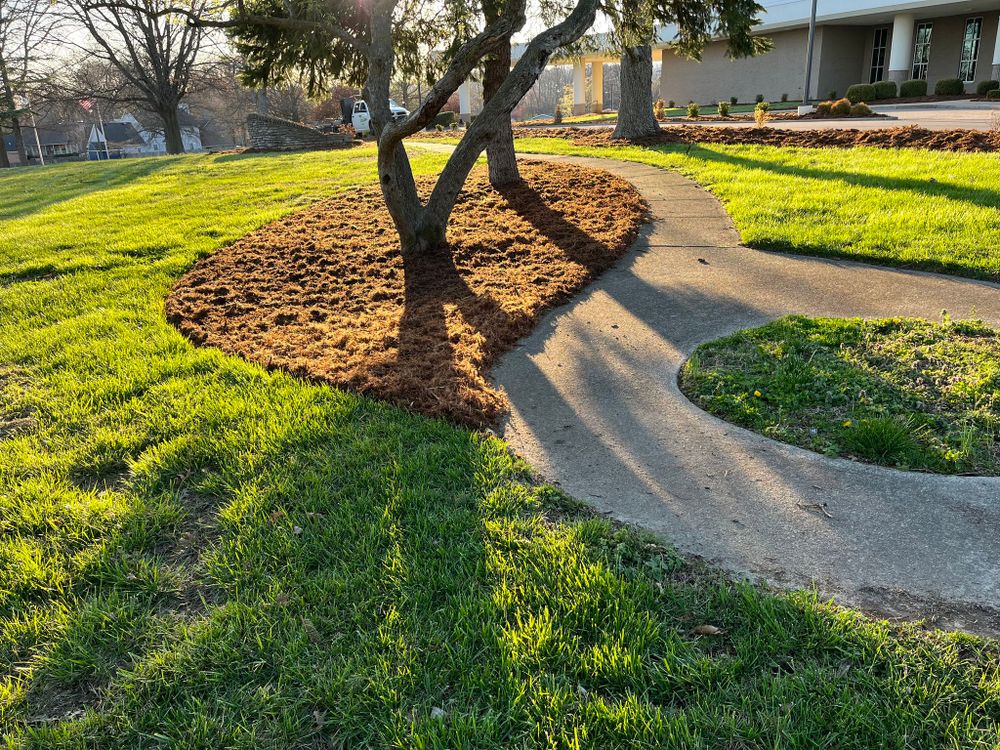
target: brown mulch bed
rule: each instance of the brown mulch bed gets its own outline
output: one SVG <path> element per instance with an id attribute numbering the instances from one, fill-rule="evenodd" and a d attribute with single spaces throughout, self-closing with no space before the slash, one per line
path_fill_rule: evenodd
<path id="1" fill-rule="evenodd" d="M 490 366 L 533 328 L 543 311 L 565 301 L 617 260 L 632 243 L 649 212 L 637 190 L 630 183 L 603 172 L 575 166 L 522 162 L 523 184 L 498 191 L 490 187 L 485 169 L 475 169 L 462 192 L 449 227 L 449 246 L 444 252 L 404 259 L 378 186 L 352 191 L 284 218 L 203 259 L 175 285 L 166 302 L 167 318 L 195 343 L 216 346 L 269 368 L 281 368 L 301 376 L 376 396 L 432 416 L 443 416 L 469 426 L 489 426 L 506 410 L 507 400 L 486 379 Z M 420 190 L 427 195 L 433 182 L 421 181 Z"/>
<path id="2" fill-rule="evenodd" d="M 681 144 L 767 145 L 789 147 L 841 147 L 868 146 L 884 148 L 923 148 L 931 150 L 985 152 L 1000 150 L 1000 131 L 986 131 L 959 129 L 949 130 L 930 130 L 912 126 L 869 130 L 845 129 L 792 130 L 776 128 L 733 128 L 689 125 L 664 128 L 659 134 L 635 141 L 638 145 Z M 550 128 L 546 129 L 518 129 L 514 131 L 515 138 L 550 137 L 567 139 L 578 145 L 594 147 L 620 145 L 625 141 L 611 139 L 611 130 L 591 128 Z"/>

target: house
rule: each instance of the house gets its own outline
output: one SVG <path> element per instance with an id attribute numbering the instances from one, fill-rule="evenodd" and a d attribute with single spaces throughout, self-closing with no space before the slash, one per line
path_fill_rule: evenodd
<path id="1" fill-rule="evenodd" d="M 155 117 L 142 113 L 143 121 L 129 112 L 117 119 L 104 122 L 103 133 L 98 123 L 91 126 L 88 142 L 88 158 L 93 159 L 118 158 L 159 155 L 166 154 L 166 142 L 162 126 Z M 178 114 L 180 119 L 182 140 L 185 152 L 200 151 L 204 150 L 201 138 L 201 127 L 198 121 L 182 109 Z M 105 137 L 108 141 L 105 149 Z"/>
<path id="2" fill-rule="evenodd" d="M 39 163 L 39 142 L 47 163 L 75 158 L 79 153 L 78 126 L 39 125 L 37 129 L 37 140 L 35 128 L 22 126 L 22 134 L 29 163 Z M 13 134 L 5 134 L 3 138 L 3 146 L 6 150 L 11 164 L 16 165 L 20 164 Z"/>

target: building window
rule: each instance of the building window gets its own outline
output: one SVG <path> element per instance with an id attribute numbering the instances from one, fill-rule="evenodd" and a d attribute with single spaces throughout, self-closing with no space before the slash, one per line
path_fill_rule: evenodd
<path id="1" fill-rule="evenodd" d="M 931 45 L 932 27 L 934 26 L 929 22 L 919 23 L 916 29 L 912 73 L 912 79 L 926 80 L 927 78 Z"/>
<path id="2" fill-rule="evenodd" d="M 971 18 L 966 21 L 965 31 L 963 41 L 961 61 L 959 71 L 959 78 L 965 82 L 974 82 L 981 38 L 982 24 L 982 17 L 978 18 Z"/>
<path id="3" fill-rule="evenodd" d="M 889 31 L 888 27 L 884 27 L 875 29 L 870 74 L 870 84 L 883 80 L 885 71 L 888 36 Z"/>

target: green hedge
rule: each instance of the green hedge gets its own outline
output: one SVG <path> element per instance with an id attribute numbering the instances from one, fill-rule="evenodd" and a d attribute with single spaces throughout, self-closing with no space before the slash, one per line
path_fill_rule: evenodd
<path id="1" fill-rule="evenodd" d="M 853 104 L 863 102 L 873 101 L 877 98 L 875 86 L 870 84 L 855 84 L 848 87 L 846 94 L 846 98 Z"/>
<path id="2" fill-rule="evenodd" d="M 895 81 L 881 81 L 874 84 L 875 98 L 879 100 L 895 98 L 898 93 L 898 88 Z"/>
<path id="3" fill-rule="evenodd" d="M 986 96 L 989 92 L 1000 88 L 1000 81 L 992 80 L 982 81 L 977 84 L 976 90 L 977 96 Z"/>
<path id="4" fill-rule="evenodd" d="M 936 84 L 934 89 L 935 95 L 960 95 L 965 93 L 965 88 L 964 84 L 960 79 L 954 78 L 940 79 Z"/>
<path id="5" fill-rule="evenodd" d="M 928 85 L 926 80 L 912 79 L 902 83 L 900 87 L 899 96 L 909 98 L 926 96 L 928 91 Z"/>
<path id="6" fill-rule="evenodd" d="M 1000 100 L 1000 88 L 990 91 L 986 95 L 988 99 L 996 99 Z"/>
<path id="7" fill-rule="evenodd" d="M 457 123 L 458 117 L 457 113 L 450 111 L 439 112 L 435 117 L 432 123 L 432 126 L 440 125 L 444 127 L 450 127 L 452 124 Z"/>

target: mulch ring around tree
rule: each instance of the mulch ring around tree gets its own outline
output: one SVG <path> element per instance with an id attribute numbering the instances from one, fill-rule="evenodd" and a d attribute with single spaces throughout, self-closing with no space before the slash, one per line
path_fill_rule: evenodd
<path id="1" fill-rule="evenodd" d="M 885 148 L 918 148 L 947 151 L 987 152 L 1000 150 L 1000 131 L 985 131 L 961 129 L 945 130 L 930 130 L 913 126 L 866 130 L 833 128 L 828 129 L 796 130 L 777 128 L 736 128 L 688 125 L 663 127 L 658 134 L 633 141 L 637 145 L 647 146 L 676 143 L 738 145 L 765 145 L 787 147 L 841 147 L 867 146 Z M 514 130 L 515 138 L 551 137 L 568 139 L 581 146 L 602 146 L 621 145 L 627 141 L 612 139 L 612 130 L 592 128 L 520 128 Z"/>
<path id="2" fill-rule="evenodd" d="M 204 259 L 178 281 L 166 300 L 167 319 L 195 343 L 216 347 L 262 365 L 378 397 L 431 416 L 442 416 L 471 427 L 494 424 L 507 407 L 506 397 L 487 381 L 490 366 L 533 328 L 542 313 L 575 294 L 629 249 L 649 211 L 633 185 L 607 173 L 577 166 L 525 162 L 520 165 L 524 183 L 498 191 L 490 186 L 484 168 L 473 171 L 460 197 L 449 226 L 449 247 L 432 254 L 403 259 L 396 234 L 378 186 L 351 191 L 279 220 Z M 428 195 L 433 181 L 420 181 L 421 194 Z"/>

